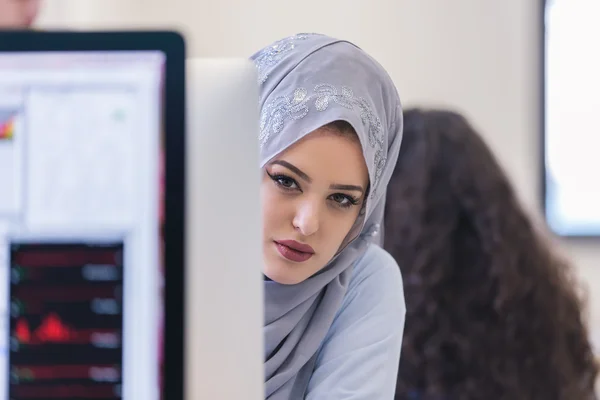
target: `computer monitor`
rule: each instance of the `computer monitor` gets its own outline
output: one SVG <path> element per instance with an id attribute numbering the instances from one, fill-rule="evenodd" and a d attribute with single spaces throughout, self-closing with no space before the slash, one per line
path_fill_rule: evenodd
<path id="1" fill-rule="evenodd" d="M 77 33 L 73 32 L 8 32 L 0 34 L 0 311 L 0 399 L 159 399 L 163 390 L 170 399 L 183 398 L 184 166 L 185 54 L 183 38 L 172 32 Z M 166 197 L 161 189 L 162 171 L 166 174 Z"/>
<path id="2" fill-rule="evenodd" d="M 259 153 L 258 136 L 259 130 L 258 75 L 253 63 L 246 59 L 197 59 L 187 61 L 188 121 L 186 152 L 186 378 L 186 399 L 253 400 L 264 400 L 263 327 L 262 222 L 261 218 Z"/>

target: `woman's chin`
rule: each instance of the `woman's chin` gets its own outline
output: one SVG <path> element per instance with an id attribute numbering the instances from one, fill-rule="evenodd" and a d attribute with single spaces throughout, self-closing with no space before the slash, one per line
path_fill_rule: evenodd
<path id="1" fill-rule="evenodd" d="M 286 267 L 276 266 L 270 267 L 265 267 L 263 274 L 271 280 L 280 284 L 285 285 L 292 285 L 297 284 L 305 280 L 306 278 L 297 274 L 290 273 L 290 271 L 285 271 Z"/>

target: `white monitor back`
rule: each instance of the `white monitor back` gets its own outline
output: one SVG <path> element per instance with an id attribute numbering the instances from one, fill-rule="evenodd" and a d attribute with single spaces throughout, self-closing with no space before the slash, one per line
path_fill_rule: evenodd
<path id="1" fill-rule="evenodd" d="M 263 379 L 263 313 L 260 186 L 258 134 L 259 124 L 257 75 L 254 65 L 246 59 L 197 59 L 188 61 L 187 91 L 186 214 L 186 399 L 253 400 L 264 400 Z"/>

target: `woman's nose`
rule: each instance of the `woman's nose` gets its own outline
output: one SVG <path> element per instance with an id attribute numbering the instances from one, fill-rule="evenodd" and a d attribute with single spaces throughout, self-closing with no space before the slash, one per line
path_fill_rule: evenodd
<path id="1" fill-rule="evenodd" d="M 294 228 L 300 232 L 304 236 L 310 236 L 314 234 L 318 231 L 320 222 L 320 218 L 319 213 L 320 213 L 319 206 L 315 201 L 304 201 L 300 206 L 297 211 L 293 221 Z"/>

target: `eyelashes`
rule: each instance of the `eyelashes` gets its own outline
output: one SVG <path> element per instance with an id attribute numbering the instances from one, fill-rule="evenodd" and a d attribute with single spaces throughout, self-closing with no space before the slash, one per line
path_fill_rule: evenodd
<path id="1" fill-rule="evenodd" d="M 296 192 L 294 191 L 302 192 L 301 187 L 295 179 L 287 175 L 278 173 L 279 174 L 272 174 L 265 169 L 266 173 L 278 188 L 287 192 Z M 334 193 L 327 198 L 334 203 L 335 206 L 344 209 L 359 205 L 361 204 L 360 198 L 344 193 Z"/>
<path id="2" fill-rule="evenodd" d="M 353 196 L 352 196 L 345 194 L 339 193 L 338 193 L 331 195 L 330 198 L 342 206 L 347 207 L 355 206 L 360 204 L 360 200 Z"/>
<path id="3" fill-rule="evenodd" d="M 289 190 L 299 190 L 300 188 L 297 182 L 292 178 L 286 175 L 282 174 L 278 174 L 272 175 L 267 171 L 266 172 L 267 174 L 275 184 L 284 189 Z"/>

